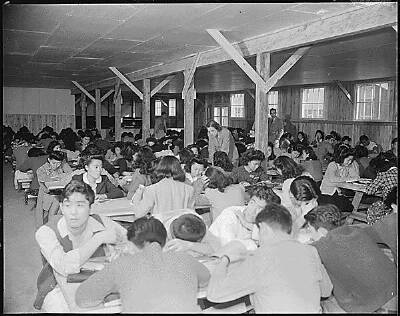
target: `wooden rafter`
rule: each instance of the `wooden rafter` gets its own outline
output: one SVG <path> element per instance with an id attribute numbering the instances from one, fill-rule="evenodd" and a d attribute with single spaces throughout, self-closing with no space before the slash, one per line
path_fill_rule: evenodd
<path id="1" fill-rule="evenodd" d="M 186 78 L 185 76 L 185 81 L 184 86 L 182 90 L 182 99 L 184 99 L 193 80 L 194 76 L 200 57 L 200 53 L 197 53 L 193 58 L 193 62 L 188 70 L 188 74 Z"/>
<path id="2" fill-rule="evenodd" d="M 277 70 L 275 72 L 267 81 L 264 87 L 265 94 L 266 93 L 268 93 L 271 88 L 292 68 L 295 64 L 310 48 L 311 47 L 303 47 L 298 49 L 297 49 L 295 53 L 291 55 L 285 63 Z"/>
<path id="3" fill-rule="evenodd" d="M 152 97 L 158 92 L 175 77 L 175 75 L 171 75 L 169 76 L 159 83 L 151 92 L 151 97 Z"/>
<path id="4" fill-rule="evenodd" d="M 247 95 L 250 95 L 255 101 L 255 96 L 253 92 L 249 89 L 244 90 L 249 94 Z"/>
<path id="5" fill-rule="evenodd" d="M 331 40 L 351 35 L 360 34 L 389 27 L 397 23 L 397 3 L 389 3 L 375 2 L 377 3 L 367 7 L 354 9 L 331 16 L 323 18 L 277 32 L 273 32 L 239 42 L 233 45 L 239 51 L 241 47 L 246 52 L 246 56 L 250 56 L 264 52 L 274 52 Z M 132 72 L 127 74 L 132 81 L 138 81 L 147 78 L 151 78 L 163 76 L 173 73 L 184 71 L 192 62 L 192 58 L 184 58 L 174 62 Z M 202 53 L 197 67 L 206 66 L 227 61 L 231 58 L 226 54 L 222 48 L 217 48 Z M 86 86 L 87 90 L 92 90 L 96 88 L 111 87 L 114 83 L 115 77 L 110 78 L 94 82 Z M 79 92 L 77 89 L 72 89 L 70 93 L 75 94 Z M 346 21 L 345 25 L 342 21 Z"/>
<path id="6" fill-rule="evenodd" d="M 117 68 L 113 67 L 109 67 L 109 69 L 129 87 L 135 94 L 137 94 L 140 99 L 143 100 L 143 93 L 133 85 L 133 83 L 128 79 L 120 72 L 119 72 Z"/>
<path id="7" fill-rule="evenodd" d="M 349 101 L 353 104 L 353 101 L 349 92 L 348 91 L 339 80 L 335 80 L 335 82 L 338 86 L 341 91 L 342 91 Z"/>
<path id="8" fill-rule="evenodd" d="M 206 30 L 223 49 L 235 62 L 246 74 L 256 85 L 265 86 L 265 82 L 253 67 L 246 61 L 242 55 L 218 30 L 214 29 L 208 29 Z"/>
<path id="9" fill-rule="evenodd" d="M 108 92 L 101 97 L 100 102 L 102 102 L 110 96 L 114 91 L 114 89 L 110 89 Z"/>
<path id="10" fill-rule="evenodd" d="M 397 23 L 394 25 L 392 25 L 392 27 L 397 33 L 398 31 Z"/>
<path id="11" fill-rule="evenodd" d="M 115 104 L 117 98 L 120 93 L 121 89 L 120 83 L 120 79 L 118 78 L 115 83 L 115 86 L 113 100 L 113 104 Z"/>
<path id="12" fill-rule="evenodd" d="M 95 102 L 95 98 L 83 87 L 77 82 L 76 81 L 72 81 L 73 84 L 81 91 L 91 100 L 94 102 Z"/>

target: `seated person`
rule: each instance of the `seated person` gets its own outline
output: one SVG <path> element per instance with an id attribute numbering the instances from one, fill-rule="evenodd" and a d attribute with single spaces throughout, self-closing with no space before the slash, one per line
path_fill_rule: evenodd
<path id="1" fill-rule="evenodd" d="M 322 169 L 322 165 L 311 146 L 310 146 L 303 148 L 302 155 L 300 159 L 300 164 L 304 167 L 305 171 L 309 173 L 317 183 L 321 183 L 323 176 Z"/>
<path id="2" fill-rule="evenodd" d="M 268 142 L 265 159 L 262 165 L 264 170 L 273 169 L 274 167 L 273 162 L 276 157 L 276 156 L 274 152 L 274 146 L 272 142 Z"/>
<path id="3" fill-rule="evenodd" d="M 368 136 L 364 135 L 361 135 L 359 139 L 359 144 L 362 146 L 366 147 L 368 151 L 368 156 L 373 158 L 377 156 L 382 150 L 382 147 L 369 139 Z"/>
<path id="4" fill-rule="evenodd" d="M 291 237 L 292 222 L 290 213 L 283 206 L 272 203 L 263 207 L 256 217 L 255 222 L 259 229 L 260 247 L 251 255 L 244 256 L 243 252 L 226 250 L 221 257 L 220 262 L 213 270 L 207 290 L 207 300 L 214 302 L 226 302 L 250 294 L 255 313 L 321 313 L 320 297 L 329 297 L 332 291 L 332 284 L 320 259 L 317 251 L 314 247 L 302 244 Z M 238 261 L 244 257 L 244 261 L 231 265 L 234 261 Z"/>
<path id="5" fill-rule="evenodd" d="M 315 151 L 318 158 L 321 161 L 323 169 L 326 169 L 329 163 L 332 159 L 331 157 L 333 156 L 334 152 L 334 144 L 335 140 L 334 136 L 333 136 L 329 134 L 327 136 L 326 134 L 324 141 L 320 142 L 317 143 Z"/>
<path id="6" fill-rule="evenodd" d="M 290 184 L 290 197 L 292 202 L 293 208 L 288 209 L 292 216 L 293 226 L 293 234 L 296 234 L 300 228 L 304 223 L 304 216 L 312 209 L 318 205 L 331 204 L 336 205 L 342 212 L 349 212 L 353 211 L 353 206 L 348 198 L 344 196 L 334 195 L 322 195 L 315 181 L 311 178 L 307 176 L 299 176 Z"/>
<path id="7" fill-rule="evenodd" d="M 54 151 L 49 154 L 46 163 L 39 167 L 36 172 L 39 185 L 39 189 L 35 214 L 36 227 L 38 228 L 45 223 L 45 219 L 44 212 L 48 212 L 49 220 L 52 216 L 56 215 L 59 209 L 59 201 L 54 196 L 49 194 L 50 193 L 45 184 L 45 182 L 57 181 L 64 182 L 69 182 L 74 175 L 79 175 L 83 171 L 78 169 L 73 172 L 71 168 L 64 160 L 64 154 L 58 151 Z"/>
<path id="8" fill-rule="evenodd" d="M 393 153 L 397 158 L 398 156 L 398 139 L 397 137 L 393 139 L 391 143 L 391 149 L 389 151 Z"/>
<path id="9" fill-rule="evenodd" d="M 302 153 L 305 147 L 301 143 L 300 145 L 299 143 L 294 145 L 290 154 L 291 154 L 291 158 L 298 164 L 300 163 L 303 157 L 302 158 Z"/>
<path id="10" fill-rule="evenodd" d="M 102 165 L 104 158 L 100 155 L 97 156 L 89 156 L 84 158 L 84 167 L 86 171 L 82 174 L 73 176 L 73 179 L 77 180 L 82 181 L 91 187 L 95 194 L 95 199 L 98 200 L 112 199 L 119 198 L 125 196 L 122 190 L 118 188 L 112 183 L 110 181 L 106 175 L 102 175 Z"/>
<path id="11" fill-rule="evenodd" d="M 258 186 L 250 192 L 251 197 L 247 205 L 248 206 L 232 206 L 225 209 L 220 214 L 213 222 L 209 228 L 209 231 L 220 240 L 222 247 L 231 241 L 236 240 L 240 241 L 249 250 L 253 250 L 257 248 L 257 232 L 252 232 L 255 228 L 255 219 L 257 215 L 267 204 L 272 202 L 280 204 L 280 199 L 270 188 L 266 187 Z"/>
<path id="12" fill-rule="evenodd" d="M 230 175 L 233 169 L 233 165 L 228 156 L 226 152 L 222 151 L 216 151 L 214 154 L 214 163 L 213 167 L 218 169 L 224 173 L 226 175 Z"/>
<path id="13" fill-rule="evenodd" d="M 359 166 L 359 173 L 361 178 L 367 178 L 374 179 L 376 176 L 376 172 L 370 165 L 371 160 L 372 160 L 368 155 L 368 151 L 366 147 L 360 145 L 356 145 L 354 149 L 354 157 Z"/>
<path id="14" fill-rule="evenodd" d="M 193 153 L 195 158 L 199 158 L 199 147 L 195 144 L 191 144 L 187 146 L 187 149 L 191 150 Z"/>
<path id="15" fill-rule="evenodd" d="M 208 162 L 204 160 L 202 160 L 198 158 L 192 158 L 190 161 L 185 164 L 184 169 L 186 177 L 186 183 L 192 185 L 196 180 L 200 179 L 203 174 L 205 169 L 207 168 Z"/>
<path id="16" fill-rule="evenodd" d="M 330 162 L 327 168 L 320 187 L 322 193 L 330 195 L 338 194 L 340 190 L 335 184 L 335 182 L 344 182 L 350 180 L 355 180 L 360 178 L 358 165 L 356 161 L 354 161 L 354 152 L 352 149 L 344 148 L 339 150 L 337 154 L 334 158 L 334 161 Z"/>
<path id="17" fill-rule="evenodd" d="M 347 136 L 343 136 L 341 140 L 341 144 L 338 146 L 342 147 L 346 147 L 350 149 L 351 147 L 351 139 L 352 141 L 351 137 L 346 135 Z"/>
<path id="18" fill-rule="evenodd" d="M 355 225 L 348 225 L 340 226 L 340 211 L 334 206 L 330 204 L 316 207 L 305 216 L 306 223 L 304 229 L 310 238 L 308 242 L 317 249 L 323 263 L 332 281 L 334 289 L 334 297 L 321 305 L 327 304 L 326 311 L 331 312 L 371 313 L 378 309 L 397 294 L 396 277 L 396 267 L 382 251 L 377 244 L 362 227 Z M 338 306 L 335 310 L 330 309 L 337 301 Z"/>
<path id="19" fill-rule="evenodd" d="M 172 210 L 188 208 L 193 209 L 194 207 L 194 190 L 192 186 L 185 183 L 185 174 L 181 167 L 179 160 L 173 156 L 165 156 L 160 159 L 153 173 L 154 177 L 152 184 L 146 187 L 140 185 L 132 197 L 133 210 L 137 218 L 144 216 L 148 213 L 156 215 Z"/>
<path id="20" fill-rule="evenodd" d="M 152 185 L 152 180 L 150 176 L 153 172 L 156 159 L 155 155 L 149 147 L 140 148 L 135 157 L 133 164 L 134 173 L 132 177 L 132 180 L 129 186 L 128 191 L 127 198 L 131 199 L 136 191 L 140 185 L 147 186 Z"/>
<path id="21" fill-rule="evenodd" d="M 304 147 L 310 146 L 309 145 L 309 143 L 305 134 L 301 131 L 300 130 L 297 134 L 297 138 L 296 145 L 300 144 L 301 145 Z"/>
<path id="22" fill-rule="evenodd" d="M 254 184 L 258 182 L 268 180 L 268 176 L 262 167 L 260 166 L 265 157 L 264 153 L 259 150 L 249 149 L 242 155 L 241 160 L 241 166 L 233 169 L 231 175 L 230 175 L 234 183 L 238 183 L 245 182 L 249 184 Z"/>
<path id="23" fill-rule="evenodd" d="M 57 277 L 80 272 L 80 268 L 92 257 L 105 256 L 104 247 L 108 244 L 113 244 L 126 241 L 126 230 L 118 224 L 114 222 L 107 217 L 99 215 L 89 215 L 91 206 L 94 201 L 94 193 L 90 187 L 79 181 L 73 180 L 64 188 L 60 207 L 63 215 L 55 217 L 45 225 L 41 226 L 35 233 L 35 237 L 45 260 L 45 264 L 38 278 L 38 293 L 34 305 L 35 309 L 41 309 L 46 312 L 55 313 L 62 313 L 69 312 L 68 306 L 57 282 Z"/>
<path id="24" fill-rule="evenodd" d="M 163 249 L 166 242 L 167 232 L 162 223 L 154 218 L 143 217 L 134 221 L 128 229 L 128 238 L 132 243 L 132 253 L 121 256 L 109 264 L 101 271 L 97 272 L 81 284 L 76 293 L 76 299 L 78 306 L 84 307 L 95 306 L 102 302 L 107 295 L 116 291 L 120 294 L 123 313 L 200 313 L 201 309 L 197 303 L 198 288 L 203 287 L 208 283 L 210 273 L 206 267 L 188 254 L 173 252 L 164 252 Z"/>
<path id="25" fill-rule="evenodd" d="M 212 204 L 210 209 L 212 220 L 216 219 L 225 208 L 232 206 L 241 206 L 245 205 L 245 200 L 246 196 L 245 189 L 241 184 L 232 184 L 232 179 L 216 168 L 210 167 L 205 171 L 206 182 L 198 181 L 194 184 L 196 200 L 195 204 L 200 205 Z M 204 190 L 204 194 L 198 194 Z M 196 187 L 200 185 L 200 190 Z"/>
<path id="26" fill-rule="evenodd" d="M 36 171 L 43 165 L 47 162 L 48 155 L 41 149 L 39 148 L 31 148 L 28 152 L 28 157 L 20 167 L 21 172 L 27 172 L 28 170 L 32 170 L 33 176 L 32 182 L 30 186 L 30 189 L 35 192 L 39 190 L 39 184 Z"/>

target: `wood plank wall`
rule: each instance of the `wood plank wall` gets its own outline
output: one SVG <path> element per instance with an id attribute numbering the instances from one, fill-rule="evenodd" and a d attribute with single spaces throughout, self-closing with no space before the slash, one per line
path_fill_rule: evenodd
<path id="1" fill-rule="evenodd" d="M 379 122 L 359 121 L 355 121 L 354 116 L 355 105 L 350 102 L 335 83 L 325 84 L 325 120 L 319 120 L 301 119 L 301 86 L 284 87 L 278 88 L 279 98 L 279 111 L 282 118 L 287 114 L 291 115 L 292 122 L 296 125 L 299 131 L 304 131 L 312 140 L 316 130 L 320 129 L 327 133 L 334 130 L 343 136 L 347 135 L 351 137 L 353 145 L 358 141 L 360 135 L 364 134 L 368 136 L 373 140 L 382 145 L 385 150 L 390 148 L 390 143 L 393 138 L 397 136 L 397 90 L 395 81 L 389 81 L 389 97 L 390 95 L 389 107 L 383 109 L 384 120 Z M 347 82 L 343 84 L 354 101 L 355 87 L 356 82 Z"/>
<path id="2" fill-rule="evenodd" d="M 47 125 L 51 127 L 58 133 L 63 129 L 70 127 L 75 130 L 75 115 L 47 114 L 5 114 L 5 121 L 16 133 L 22 126 L 26 126 L 33 134 L 37 134 L 41 129 Z"/>

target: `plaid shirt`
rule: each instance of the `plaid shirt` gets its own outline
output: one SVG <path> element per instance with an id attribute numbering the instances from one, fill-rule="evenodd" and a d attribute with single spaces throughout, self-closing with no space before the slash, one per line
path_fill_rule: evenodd
<path id="1" fill-rule="evenodd" d="M 378 192 L 382 192 L 383 200 L 385 200 L 387 196 L 393 187 L 397 186 L 398 182 L 398 171 L 397 167 L 393 167 L 388 170 L 384 172 L 378 172 L 378 174 L 376 178 L 366 187 L 366 194 L 372 195 Z"/>

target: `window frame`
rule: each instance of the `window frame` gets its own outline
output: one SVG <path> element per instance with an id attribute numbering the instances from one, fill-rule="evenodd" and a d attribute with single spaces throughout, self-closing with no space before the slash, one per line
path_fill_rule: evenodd
<path id="1" fill-rule="evenodd" d="M 277 100 L 276 107 L 273 108 L 276 109 L 276 114 L 279 118 L 280 113 L 279 106 L 279 90 L 271 90 L 267 93 L 268 107 L 268 118 L 271 118 L 270 111 L 271 109 L 269 99 L 269 94 L 272 93 L 270 92 L 277 93 Z"/>
<path id="2" fill-rule="evenodd" d="M 314 120 L 318 121 L 326 120 L 327 111 L 326 106 L 326 94 L 327 86 L 325 85 L 320 85 L 316 86 L 300 87 L 300 119 L 305 120 Z M 324 116 L 315 118 L 313 117 L 303 117 L 303 96 L 304 90 L 309 90 L 312 89 L 323 89 L 324 94 L 323 99 L 323 104 L 322 102 L 323 107 L 322 111 Z M 321 104 L 319 103 L 305 103 L 308 104 Z"/>
<path id="3" fill-rule="evenodd" d="M 156 99 L 154 104 L 155 104 L 154 112 L 154 116 L 156 117 L 160 117 L 162 112 L 162 103 L 161 99 Z M 157 114 L 157 105 L 158 101 L 160 105 L 159 110 L 159 114 Z"/>
<path id="4" fill-rule="evenodd" d="M 176 117 L 176 110 L 177 100 L 174 98 L 170 99 L 168 99 L 168 116 L 171 117 Z M 171 105 L 170 101 L 171 101 L 174 100 L 175 102 L 174 107 L 171 107 Z M 171 114 L 171 109 L 173 108 L 174 110 L 174 114 Z"/>
<path id="5" fill-rule="evenodd" d="M 243 92 L 240 92 L 236 93 L 230 93 L 229 96 L 229 118 L 236 120 L 246 120 L 246 116 L 245 97 L 245 93 Z M 243 104 L 232 104 L 232 96 L 234 95 L 242 95 L 243 97 Z M 243 116 L 232 116 L 233 112 L 234 112 L 233 109 L 235 107 L 239 107 L 243 109 Z M 228 122 L 229 124 L 229 120 L 228 118 Z"/>
<path id="6" fill-rule="evenodd" d="M 388 117 L 386 118 L 381 115 L 385 112 L 382 110 L 382 106 L 390 106 L 390 84 L 391 80 L 385 79 L 378 80 L 369 81 L 355 82 L 354 85 L 354 108 L 353 117 L 354 121 L 361 122 L 382 122 L 390 118 Z M 358 87 L 364 85 L 377 85 L 377 84 L 381 85 L 383 84 L 387 84 L 387 104 L 380 102 L 383 100 L 380 100 L 378 111 L 378 118 L 366 118 L 368 119 L 358 117 L 359 109 L 359 105 L 360 103 L 364 104 L 364 115 L 365 113 L 365 104 L 368 102 L 358 102 Z M 381 88 L 378 93 L 381 95 Z M 374 102 L 371 102 L 371 105 L 374 106 Z M 371 113 L 373 110 L 371 107 Z"/>

